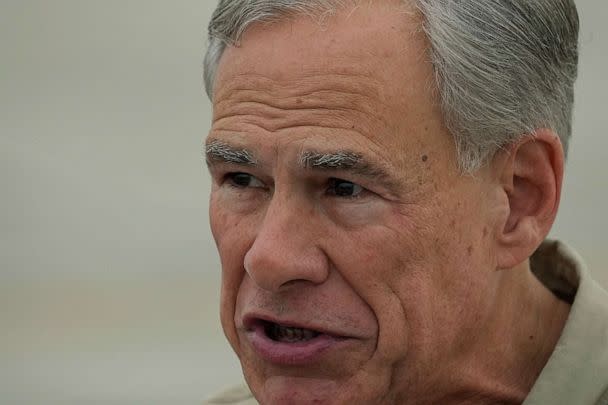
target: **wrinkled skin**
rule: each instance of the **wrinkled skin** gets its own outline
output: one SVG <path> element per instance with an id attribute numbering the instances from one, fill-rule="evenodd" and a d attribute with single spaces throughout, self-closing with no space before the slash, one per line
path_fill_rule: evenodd
<path id="1" fill-rule="evenodd" d="M 257 164 L 248 166 L 212 162 L 211 226 L 221 258 L 223 272 L 221 318 L 225 334 L 240 359 L 247 382 L 262 404 L 309 403 L 333 404 L 482 402 L 487 377 L 500 374 L 494 366 L 476 360 L 500 360 L 503 350 L 498 336 L 496 302 L 501 280 L 496 240 L 508 217 L 508 199 L 496 186 L 498 178 L 490 165 L 471 176 L 458 172 L 454 142 L 445 127 L 433 88 L 433 74 L 418 17 L 394 0 L 377 7 L 362 7 L 330 17 L 324 25 L 307 17 L 249 28 L 238 47 L 229 47 L 221 61 L 215 84 L 213 125 L 206 143 L 219 142 L 252 152 Z M 252 311 L 319 325 L 349 339 L 312 364 L 298 367 L 272 364 L 259 357 L 246 337 L 243 316 Z M 310 170 L 298 165 L 302 151 L 331 152 L 346 150 L 354 152 L 389 175 L 380 177 L 346 170 Z M 494 384 L 494 402 L 522 399 L 510 384 Z M 332 179 L 342 179 L 346 196 Z M 246 173 L 235 180 L 234 173 Z"/>

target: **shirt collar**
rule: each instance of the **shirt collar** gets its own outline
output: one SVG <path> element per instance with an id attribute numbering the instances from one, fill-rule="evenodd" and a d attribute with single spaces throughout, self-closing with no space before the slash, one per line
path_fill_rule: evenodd
<path id="1" fill-rule="evenodd" d="M 552 354 L 524 403 L 525 405 L 559 403 L 570 404 L 596 404 L 608 388 L 608 294 L 590 276 L 582 260 L 578 254 L 561 242 L 548 240 L 538 250 L 530 260 L 532 270 L 539 280 L 559 297 L 572 303 L 570 314 L 561 336 Z"/>

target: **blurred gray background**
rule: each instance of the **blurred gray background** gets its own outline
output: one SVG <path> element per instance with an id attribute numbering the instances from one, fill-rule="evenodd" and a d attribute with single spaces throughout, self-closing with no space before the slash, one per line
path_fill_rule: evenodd
<path id="1" fill-rule="evenodd" d="M 239 379 L 240 370 L 221 333 L 218 319 L 219 263 L 208 227 L 207 209 L 208 178 L 201 155 L 201 143 L 209 128 L 210 105 L 202 91 L 201 68 L 206 26 L 216 1 L 104 0 L 0 0 L 0 404 L 196 404 L 208 394 Z M 582 24 L 581 70 L 577 90 L 576 122 L 561 211 L 552 235 L 570 242 L 583 255 L 596 278 L 608 286 L 607 214 L 608 180 L 606 167 L 608 70 L 608 1 L 578 0 Z"/>

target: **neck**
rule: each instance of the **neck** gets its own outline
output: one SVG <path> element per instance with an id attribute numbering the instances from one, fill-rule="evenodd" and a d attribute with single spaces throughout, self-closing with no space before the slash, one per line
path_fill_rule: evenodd
<path id="1" fill-rule="evenodd" d="M 520 403 L 525 399 L 555 348 L 569 314 L 570 305 L 554 296 L 530 271 L 529 263 L 527 262 L 516 268 L 501 271 L 498 276 L 491 309 L 488 313 L 484 327 L 463 358 L 466 366 L 460 370 L 467 370 L 462 376 L 463 389 L 461 399 L 470 398 L 477 404 L 487 402 L 483 398 L 489 403 Z"/>

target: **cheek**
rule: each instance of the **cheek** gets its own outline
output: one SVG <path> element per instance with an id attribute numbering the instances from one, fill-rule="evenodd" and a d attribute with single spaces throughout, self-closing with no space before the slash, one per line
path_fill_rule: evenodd
<path id="1" fill-rule="evenodd" d="M 232 201 L 234 199 L 226 198 L 226 191 L 220 188 L 213 190 L 210 198 L 209 213 L 210 225 L 212 234 L 219 250 L 223 240 L 234 236 L 230 231 L 238 227 L 239 229 L 247 225 L 242 221 L 246 216 L 236 207 L 238 204 Z"/>
<path id="2" fill-rule="evenodd" d="M 222 279 L 220 313 L 221 323 L 225 333 L 236 354 L 240 353 L 234 321 L 235 305 L 239 289 L 245 273 L 243 265 L 244 257 L 252 242 L 251 233 L 253 226 L 240 216 L 225 208 L 213 195 L 210 204 L 210 223 L 213 236 L 220 256 L 222 271 Z"/>
<path id="3" fill-rule="evenodd" d="M 483 289 L 483 280 L 478 272 L 483 261 L 482 231 L 478 229 L 481 222 L 473 215 L 465 215 L 466 220 L 460 222 L 453 220 L 458 213 L 475 211 L 475 207 L 465 207 L 456 201 L 453 205 L 447 203 L 428 208 L 412 207 L 383 219 L 383 226 L 369 226 L 343 233 L 327 243 L 333 253 L 332 259 L 345 279 L 372 309 L 379 326 L 376 358 L 379 369 L 381 363 L 396 365 L 401 360 L 415 358 L 430 367 L 438 354 L 450 347 L 450 343 L 457 339 L 456 333 L 469 325 L 476 315 L 467 313 L 466 308 L 477 300 L 476 289 Z M 462 327 L 454 320 L 464 320 Z"/>
<path id="4" fill-rule="evenodd" d="M 483 210 L 473 202 L 460 200 L 455 196 L 438 200 L 437 206 L 419 212 L 414 249 L 418 252 L 418 256 L 408 264 L 412 267 L 395 279 L 393 285 L 403 304 L 408 319 L 412 346 L 421 363 L 432 369 L 434 363 L 454 355 L 450 351 L 462 344 L 471 333 L 486 307 L 483 301 L 488 287 L 490 277 L 488 255 L 490 248 L 483 231 L 485 226 Z"/>
<path id="5" fill-rule="evenodd" d="M 213 193 L 210 202 L 209 214 L 211 231 L 221 258 L 223 269 L 232 269 L 232 263 L 236 260 L 241 268 L 243 260 L 246 251 L 253 242 L 255 230 L 257 226 L 259 215 L 254 212 L 246 215 L 234 207 L 234 203 L 230 204 L 222 195 L 221 190 L 216 193 Z"/>
<path id="6" fill-rule="evenodd" d="M 387 372 L 397 362 L 405 357 L 408 350 L 409 331 L 408 316 L 404 309 L 402 298 L 396 288 L 400 279 L 406 277 L 411 279 L 416 277 L 415 269 L 418 256 L 415 241 L 406 239 L 407 233 L 402 231 L 398 234 L 393 230 L 385 226 L 367 226 L 357 229 L 346 230 L 326 242 L 328 247 L 327 251 L 337 270 L 358 295 L 371 309 L 377 325 L 377 337 L 376 350 L 370 366 L 378 373 Z M 394 223 L 398 218 L 384 219 L 383 223 Z M 404 227 L 410 226 L 403 223 Z"/>
<path id="7" fill-rule="evenodd" d="M 378 198 L 369 198 L 362 201 L 349 201 L 336 203 L 335 200 L 326 201 L 323 207 L 324 214 L 330 219 L 332 226 L 341 229 L 354 229 L 361 228 L 380 223 L 390 214 L 390 206 Z"/>

